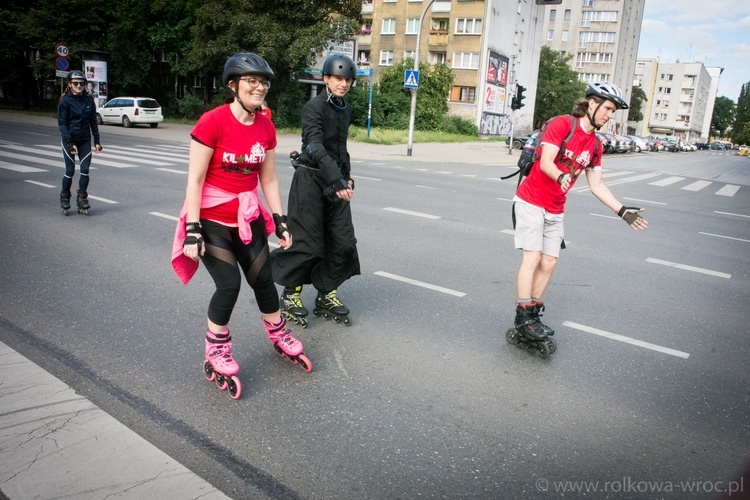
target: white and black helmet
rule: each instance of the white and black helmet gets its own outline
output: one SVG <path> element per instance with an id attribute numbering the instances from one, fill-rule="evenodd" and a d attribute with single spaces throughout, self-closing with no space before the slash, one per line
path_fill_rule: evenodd
<path id="1" fill-rule="evenodd" d="M 590 84 L 586 92 L 586 98 L 594 96 L 600 97 L 604 99 L 612 101 L 616 105 L 618 109 L 628 109 L 628 105 L 623 98 L 623 93 L 619 87 L 609 82 L 595 82 Z"/>
<path id="2" fill-rule="evenodd" d="M 244 52 L 235 54 L 227 59 L 223 72 L 223 84 L 226 85 L 234 77 L 250 74 L 264 76 L 270 80 L 275 74 L 265 59 L 255 53 L 249 52 Z"/>

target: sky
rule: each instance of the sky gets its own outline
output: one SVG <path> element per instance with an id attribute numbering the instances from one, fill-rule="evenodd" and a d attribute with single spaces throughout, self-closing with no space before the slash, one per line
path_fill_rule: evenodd
<path id="1" fill-rule="evenodd" d="M 737 102 L 742 84 L 750 82 L 750 0 L 645 0 L 645 8 L 638 53 L 639 58 L 656 58 L 663 62 L 702 62 L 705 67 L 716 66 L 724 68 L 719 83 L 717 96 L 725 96 Z"/>

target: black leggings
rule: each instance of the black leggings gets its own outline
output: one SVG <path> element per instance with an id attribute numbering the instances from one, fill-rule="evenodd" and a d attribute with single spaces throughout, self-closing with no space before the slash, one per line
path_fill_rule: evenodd
<path id="1" fill-rule="evenodd" d="M 252 288 L 260 311 L 265 314 L 272 314 L 279 310 L 279 300 L 278 293 L 272 278 L 268 247 L 264 220 L 262 216 L 251 222 L 252 240 L 249 244 L 244 244 L 239 235 L 239 229 L 202 219 L 202 232 L 207 250 L 201 259 L 214 281 L 216 288 L 209 305 L 208 319 L 218 325 L 227 325 L 239 295 L 241 284 L 241 276 L 237 266 L 238 263 L 248 283 Z"/>

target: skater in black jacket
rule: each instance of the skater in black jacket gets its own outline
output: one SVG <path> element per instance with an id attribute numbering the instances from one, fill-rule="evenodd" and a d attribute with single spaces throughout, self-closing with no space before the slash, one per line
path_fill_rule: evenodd
<path id="1" fill-rule="evenodd" d="M 337 297 L 337 288 L 352 276 L 361 274 L 350 205 L 353 196 L 354 182 L 351 178 L 351 166 L 347 146 L 348 131 L 351 120 L 351 108 L 344 99 L 356 78 L 356 63 L 347 56 L 332 54 L 326 59 L 323 66 L 325 90 L 305 104 L 302 115 L 302 150 L 298 157 L 293 158 L 295 173 L 291 184 L 288 205 L 288 226 L 295 236 L 295 245 L 290 249 L 272 252 L 272 265 L 274 281 L 286 287 L 280 299 L 282 313 L 288 318 L 305 327 L 307 313 L 300 296 L 303 284 L 312 284 L 318 290 L 313 314 L 350 326 L 349 310 Z"/>
<path id="2" fill-rule="evenodd" d="M 61 97 L 58 106 L 57 113 L 58 123 L 61 134 L 61 142 L 65 167 L 60 198 L 61 207 L 65 215 L 70 207 L 71 188 L 75 171 L 75 156 L 78 155 L 80 172 L 79 187 L 77 194 L 77 204 L 79 213 L 88 214 L 89 207 L 87 189 L 89 182 L 89 169 L 91 161 L 91 138 L 93 134 L 94 150 L 97 154 L 102 150 L 98 128 L 96 107 L 93 97 L 85 91 L 86 79 L 82 71 L 74 70 L 68 74 L 68 87 Z"/>

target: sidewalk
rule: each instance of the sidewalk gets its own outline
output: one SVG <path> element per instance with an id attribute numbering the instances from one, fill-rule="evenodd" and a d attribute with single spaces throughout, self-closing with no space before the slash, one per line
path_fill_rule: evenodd
<path id="1" fill-rule="evenodd" d="M 512 155 L 508 153 L 508 147 L 504 142 L 484 141 L 453 143 L 413 143 L 411 156 L 407 156 L 408 144 L 383 145 L 351 141 L 347 145 L 352 160 L 376 161 L 381 160 L 414 162 L 473 164 L 490 164 L 507 165 L 516 163 L 520 154 L 520 150 L 514 150 Z M 170 123 L 161 123 L 156 129 L 145 126 L 135 126 L 129 129 L 118 125 L 103 125 L 99 127 L 102 145 L 106 150 L 108 134 L 116 135 L 147 138 L 153 140 L 189 144 L 192 126 Z M 6 111 L 0 111 L 0 121 L 29 124 L 36 124 L 57 127 L 56 119 Z M 292 150 L 299 150 L 301 145 L 300 136 L 281 134 L 277 138 L 277 157 L 285 159 Z"/>
<path id="2" fill-rule="evenodd" d="M 0 342 L 0 479 L 0 500 L 4 495 L 12 500 L 31 498 L 45 499 L 68 498 L 99 500 L 105 498 L 135 499 L 152 498 L 198 498 L 216 500 L 229 498 L 222 493 L 83 397 L 61 381 Z"/>

